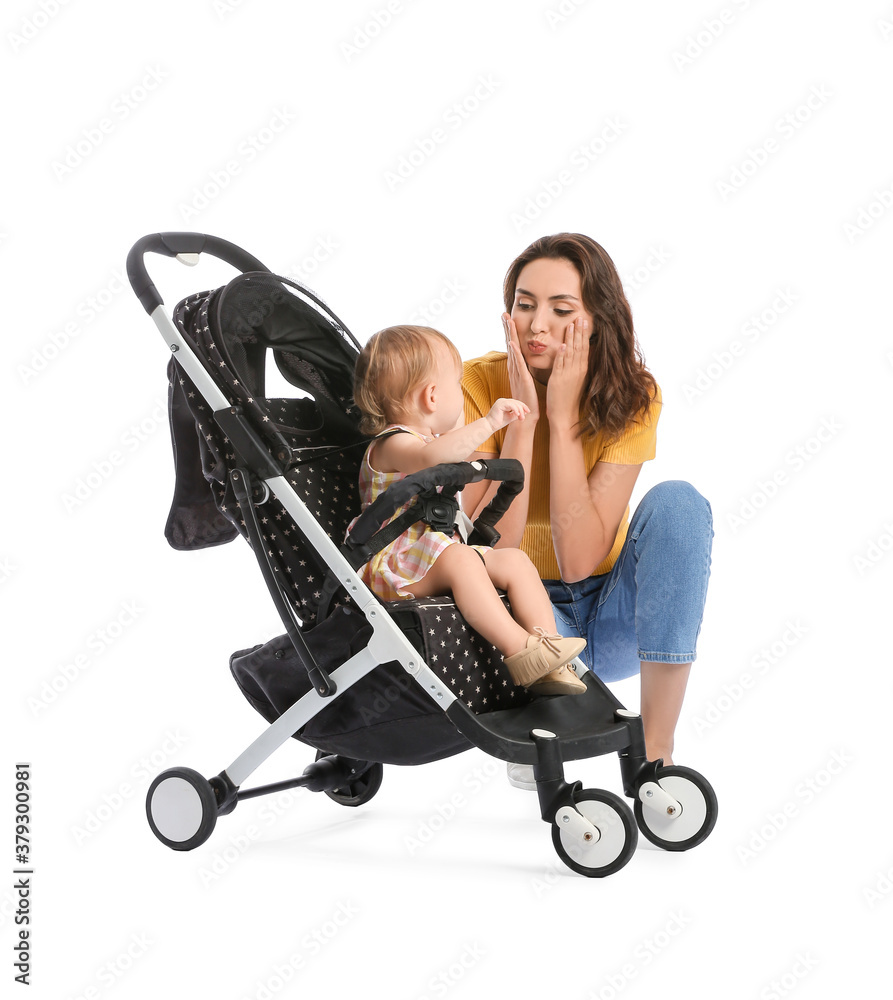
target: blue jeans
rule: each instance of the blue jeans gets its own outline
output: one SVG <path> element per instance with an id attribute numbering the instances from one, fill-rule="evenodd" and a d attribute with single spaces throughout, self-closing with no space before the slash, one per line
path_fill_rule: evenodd
<path id="1" fill-rule="evenodd" d="M 553 605 L 559 634 L 587 639 L 582 659 L 606 683 L 638 674 L 640 662 L 689 663 L 696 659 L 696 639 L 700 630 L 710 569 L 713 532 L 711 506 L 689 483 L 669 480 L 649 489 L 630 519 L 627 538 L 611 571 L 570 584 L 559 580 L 543 581 Z"/>

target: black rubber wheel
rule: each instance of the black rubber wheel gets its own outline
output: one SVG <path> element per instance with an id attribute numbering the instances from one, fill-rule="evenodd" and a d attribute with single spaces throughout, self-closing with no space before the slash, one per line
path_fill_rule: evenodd
<path id="1" fill-rule="evenodd" d="M 641 832 L 650 842 L 668 851 L 686 851 L 703 842 L 713 830 L 718 816 L 718 806 L 715 793 L 709 782 L 698 772 L 684 766 L 671 765 L 658 769 L 657 780 L 660 786 L 682 805 L 681 812 L 673 817 L 666 817 L 655 810 L 647 807 L 637 797 L 634 806 L 635 819 Z"/>
<path id="2" fill-rule="evenodd" d="M 210 783 L 199 773 L 189 768 L 179 767 L 164 771 L 153 780 L 147 793 L 146 810 L 149 824 L 156 837 L 169 848 L 180 851 L 192 850 L 206 841 L 216 825 L 218 810 L 216 797 Z"/>
<path id="3" fill-rule="evenodd" d="M 325 794 L 337 803 L 345 806 L 356 807 L 370 800 L 377 792 L 382 784 L 383 776 L 383 765 L 379 763 L 372 763 L 347 782 L 338 788 L 325 790 Z M 317 751 L 316 760 L 330 755 L 323 751 Z"/>
<path id="4" fill-rule="evenodd" d="M 621 797 L 608 791 L 599 789 L 582 789 L 574 795 L 576 810 L 587 818 L 599 831 L 599 839 L 592 843 L 587 843 L 560 826 L 553 818 L 552 837 L 556 851 L 563 862 L 574 871 L 588 877 L 604 877 L 614 873 L 626 865 L 634 854 L 637 842 L 637 831 L 631 810 Z"/>

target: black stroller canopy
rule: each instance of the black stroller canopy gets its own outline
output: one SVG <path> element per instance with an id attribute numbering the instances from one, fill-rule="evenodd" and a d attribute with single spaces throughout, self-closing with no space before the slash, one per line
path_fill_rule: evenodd
<path id="1" fill-rule="evenodd" d="M 265 362 L 267 350 L 272 350 L 279 371 L 289 383 L 311 395 L 319 408 L 324 421 L 343 423 L 352 393 L 354 368 L 360 346 L 342 323 L 309 291 L 296 284 L 268 273 L 258 272 L 239 275 L 219 292 L 214 310 L 214 328 L 221 353 L 244 384 L 248 386 L 254 399 L 265 397 Z M 356 435 L 356 420 L 350 419 L 350 429 Z"/>

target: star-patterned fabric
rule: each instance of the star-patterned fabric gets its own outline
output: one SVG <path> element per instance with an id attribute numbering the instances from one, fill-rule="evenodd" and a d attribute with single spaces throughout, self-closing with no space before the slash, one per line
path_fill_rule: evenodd
<path id="1" fill-rule="evenodd" d="M 363 440 L 358 430 L 359 414 L 352 402 L 352 371 L 358 351 L 353 338 L 333 315 L 293 293 L 285 279 L 250 273 L 213 292 L 201 292 L 181 301 L 174 310 L 174 322 L 231 404 L 241 407 L 276 459 L 287 466 L 284 477 L 329 536 L 340 546 L 348 524 L 359 512 L 358 474 L 364 448 L 358 447 L 336 454 L 322 454 L 312 462 L 293 464 L 313 455 L 313 449 L 342 446 Z M 384 603 L 403 631 L 418 645 L 428 664 L 470 710 L 477 713 L 523 704 L 530 698 L 523 689 L 514 687 L 497 651 L 466 624 L 449 597 Z M 283 591 L 307 631 L 316 625 L 328 567 L 279 502 L 272 496 L 256 508 L 267 555 Z M 174 359 L 168 373 L 195 421 L 202 470 L 218 511 L 246 538 L 245 520 L 229 481 L 229 473 L 239 462 L 232 445 L 213 417 L 212 408 Z M 262 393 L 266 350 L 273 350 L 282 375 L 313 398 L 266 398 Z M 350 602 L 342 590 L 331 606 L 335 609 Z"/>
<path id="2" fill-rule="evenodd" d="M 531 697 L 524 688 L 514 686 L 498 650 L 485 640 L 466 623 L 449 596 L 389 602 L 385 604 L 395 621 L 417 647 L 422 646 L 427 664 L 464 704 L 476 714 L 519 706 L 529 702 Z"/>
<path id="3" fill-rule="evenodd" d="M 173 319 L 232 404 L 241 406 L 274 454 L 285 445 L 298 459 L 307 457 L 310 449 L 340 446 L 346 442 L 333 439 L 322 424 L 320 407 L 314 398 L 268 398 L 257 395 L 258 372 L 234 370 L 230 359 L 232 339 L 212 329 L 211 320 L 218 293 L 203 292 L 186 299 L 176 307 Z M 324 562 L 297 529 L 291 517 L 276 499 L 271 497 L 256 509 L 268 557 L 299 618 L 308 628 L 315 622 L 327 570 Z M 287 481 L 329 535 L 340 542 L 349 522 L 360 507 L 357 480 L 358 458 L 350 453 L 322 456 L 316 461 L 287 470 Z M 218 510 L 247 538 L 245 522 L 227 475 L 239 463 L 231 444 L 214 420 L 212 409 L 179 366 L 171 365 L 171 377 L 176 379 L 196 422 L 203 470 Z M 316 399 L 324 399 L 330 408 L 337 405 L 346 416 L 352 411 L 351 384 L 330 385 L 314 370 L 312 374 Z M 263 348 L 262 331 L 240 334 L 238 343 Z"/>

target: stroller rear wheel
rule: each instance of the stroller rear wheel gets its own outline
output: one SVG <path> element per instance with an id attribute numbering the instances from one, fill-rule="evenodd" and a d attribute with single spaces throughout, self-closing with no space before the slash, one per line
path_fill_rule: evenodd
<path id="1" fill-rule="evenodd" d="M 638 797 L 634 804 L 636 822 L 643 835 L 657 846 L 669 851 L 685 851 L 698 845 L 713 831 L 718 813 L 718 807 L 715 793 L 709 782 L 698 772 L 683 766 L 672 765 L 658 769 L 657 780 L 660 788 L 674 798 L 682 808 L 676 816 L 669 816 L 645 805 Z"/>
<path id="2" fill-rule="evenodd" d="M 207 840 L 216 825 L 218 807 L 215 794 L 208 780 L 191 768 L 179 767 L 162 772 L 154 779 L 147 793 L 146 807 L 148 822 L 155 836 L 164 844 L 174 850 L 187 851 L 199 846 Z"/>
<path id="3" fill-rule="evenodd" d="M 570 809 L 560 809 L 553 821 L 552 832 L 553 843 L 561 860 L 574 871 L 588 877 L 604 877 L 614 873 L 627 864 L 635 852 L 637 841 L 637 831 L 631 810 L 618 795 L 601 789 L 582 789 L 574 794 L 576 813 L 587 822 L 581 824 Z"/>
<path id="4" fill-rule="evenodd" d="M 364 769 L 356 768 L 356 774 L 338 787 L 333 789 L 325 789 L 325 794 L 338 803 L 347 806 L 355 807 L 365 803 L 373 797 L 380 788 L 383 778 L 383 766 L 380 762 L 367 765 Z M 316 760 L 330 755 L 323 751 L 317 751 Z M 355 764 L 366 763 L 357 761 L 349 761 L 345 758 L 340 759 L 345 763 Z"/>

